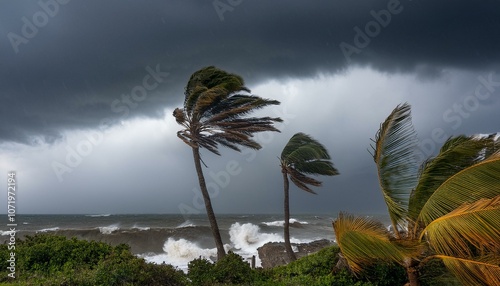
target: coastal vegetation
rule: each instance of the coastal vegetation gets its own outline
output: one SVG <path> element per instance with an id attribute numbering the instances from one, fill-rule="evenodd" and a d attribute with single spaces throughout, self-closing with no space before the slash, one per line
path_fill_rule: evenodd
<path id="1" fill-rule="evenodd" d="M 89 285 L 101 285 L 105 286 L 124 285 L 252 285 L 270 286 L 275 285 L 297 285 L 320 286 L 325 285 L 354 286 L 378 286 L 403 285 L 406 278 L 404 268 L 397 264 L 381 262 L 377 263 L 356 276 L 339 265 L 340 250 L 337 246 L 327 247 L 316 253 L 298 259 L 286 265 L 269 269 L 253 268 L 238 255 L 231 252 L 216 263 L 201 258 L 193 260 L 189 265 L 188 274 L 167 264 L 156 264 L 148 263 L 132 254 L 128 246 L 123 244 L 114 247 L 102 242 L 88 241 L 47 234 L 38 234 L 18 241 L 16 252 L 19 263 L 16 268 L 17 276 L 13 279 L 7 276 L 7 263 L 4 258 L 0 263 L 0 285 Z M 437 286 L 456 285 L 443 266 L 438 264 L 434 264 L 423 277 L 423 286 Z M 7 257 L 8 253 L 7 245 L 1 244 L 0 249 L 0 257 Z"/>
<path id="2" fill-rule="evenodd" d="M 245 86 L 243 78 L 238 75 L 229 73 L 212 66 L 201 69 L 192 74 L 185 88 L 185 96 L 183 108 L 176 108 L 173 113 L 176 122 L 185 128 L 177 132 L 177 136 L 192 149 L 195 166 L 203 199 L 217 249 L 217 255 L 219 260 L 225 255 L 225 251 L 214 211 L 206 184 L 201 164 L 203 162 L 199 150 L 203 148 L 217 155 L 221 155 L 218 149 L 219 145 L 232 149 L 239 152 L 241 146 L 257 150 L 261 149 L 261 145 L 253 139 L 253 133 L 268 131 L 280 132 L 272 124 L 283 121 L 279 118 L 265 117 L 245 117 L 250 113 L 270 105 L 279 105 L 279 101 L 266 99 L 250 94 L 250 90 Z"/>

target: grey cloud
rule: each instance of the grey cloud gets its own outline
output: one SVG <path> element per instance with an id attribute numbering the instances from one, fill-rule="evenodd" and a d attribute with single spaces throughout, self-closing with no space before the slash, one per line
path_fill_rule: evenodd
<path id="1" fill-rule="evenodd" d="M 451 3 L 444 1 L 318 1 L 313 4 L 300 1 L 275 2 L 259 1 L 245 1 L 225 13 L 222 22 L 210 1 L 149 1 L 145 3 L 137 1 L 73 1 L 59 5 L 58 12 L 25 44 L 20 44 L 18 54 L 14 52 L 8 37 L 10 31 L 22 36 L 23 16 L 30 20 L 42 8 L 37 2 L 27 1 L 5 2 L 0 3 L 1 46 L 0 95 L 3 103 L 1 109 L 0 140 L 30 143 L 37 136 L 51 142 L 59 138 L 61 130 L 96 128 L 103 117 L 119 121 L 123 115 L 112 111 L 110 105 L 116 99 L 129 92 L 142 78 L 146 67 L 159 65 L 170 76 L 129 114 L 130 119 L 137 116 L 157 117 L 161 115 L 164 107 L 181 103 L 183 86 L 190 74 L 202 66 L 213 65 L 241 74 L 252 85 L 269 78 L 312 77 L 319 72 L 334 73 L 345 70 L 347 62 L 338 44 L 344 42 L 355 46 L 356 26 L 363 30 L 370 21 L 375 21 L 371 11 L 387 10 L 389 5 L 396 5 L 400 12 L 392 15 L 390 20 L 360 53 L 353 53 L 351 64 L 368 65 L 378 70 L 390 72 L 416 72 L 427 78 L 439 77 L 442 69 L 447 67 L 470 70 L 494 69 L 498 67 L 500 42 L 496 36 L 500 26 L 500 5 L 498 1 L 483 1 L 479 3 L 460 1 Z"/>

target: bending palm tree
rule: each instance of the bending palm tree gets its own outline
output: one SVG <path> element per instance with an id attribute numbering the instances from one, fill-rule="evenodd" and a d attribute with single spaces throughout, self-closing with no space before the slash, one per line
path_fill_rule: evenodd
<path id="1" fill-rule="evenodd" d="M 284 183 L 284 230 L 285 248 L 291 262 L 297 259 L 290 245 L 289 224 L 290 217 L 289 206 L 289 185 L 288 176 L 296 186 L 305 191 L 315 194 L 317 194 L 307 186 L 321 186 L 321 182 L 307 175 L 326 175 L 331 176 L 339 174 L 337 170 L 333 167 L 333 163 L 330 161 L 330 157 L 325 147 L 311 137 L 303 133 L 296 133 L 289 141 L 282 152 L 280 160 Z"/>
<path id="2" fill-rule="evenodd" d="M 280 132 L 273 126 L 273 122 L 281 122 L 281 118 L 261 117 L 244 118 L 244 116 L 255 110 L 271 105 L 278 105 L 280 101 L 264 99 L 257 96 L 239 93 L 250 93 L 249 89 L 244 86 L 244 82 L 241 77 L 210 66 L 197 71 L 191 76 L 185 89 L 184 109 L 176 108 L 173 113 L 177 122 L 185 128 L 177 132 L 177 136 L 192 148 L 193 156 L 199 182 L 212 232 L 217 249 L 218 259 L 222 258 L 225 254 L 222 241 L 201 166 L 200 148 L 204 148 L 220 156 L 218 149 L 219 144 L 240 152 L 240 146 L 256 149 L 260 149 L 261 145 L 252 138 L 253 133 L 267 131 Z"/>
<path id="3" fill-rule="evenodd" d="M 438 155 L 425 161 L 419 169 L 413 154 L 417 143 L 415 133 L 411 121 L 410 106 L 406 104 L 397 107 L 383 123 L 376 137 L 373 155 L 378 171 L 380 186 L 391 219 L 393 232 L 389 232 L 379 223 L 366 218 L 357 218 L 341 213 L 333 225 L 339 246 L 351 269 L 355 272 L 359 272 L 367 265 L 377 260 L 396 261 L 406 268 L 410 286 L 419 285 L 419 267 L 431 259 L 441 259 L 450 272 L 466 285 L 500 285 L 500 141 L 497 134 L 486 137 L 474 137 L 460 136 L 448 139 L 444 144 Z"/>

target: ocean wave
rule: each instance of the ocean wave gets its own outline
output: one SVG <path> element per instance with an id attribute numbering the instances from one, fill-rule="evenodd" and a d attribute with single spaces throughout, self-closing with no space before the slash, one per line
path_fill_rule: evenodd
<path id="1" fill-rule="evenodd" d="M 284 242 L 282 234 L 272 233 L 268 233 L 262 232 L 259 226 L 251 223 L 239 224 L 241 223 L 233 223 L 229 229 L 229 233 L 231 244 L 224 245 L 226 251 L 231 250 L 240 255 L 245 259 L 250 259 L 254 254 L 256 257 L 256 266 L 258 267 L 262 264 L 257 253 L 258 248 L 269 242 Z M 163 247 L 164 253 L 158 254 L 145 254 L 141 255 L 146 261 L 159 264 L 164 263 L 168 263 L 181 269 L 187 272 L 187 264 L 192 260 L 200 257 L 210 259 L 217 257 L 217 252 L 216 248 L 202 248 L 196 243 L 184 238 L 176 239 L 169 237 L 166 241 Z M 309 239 L 298 239 L 291 237 L 291 243 L 308 243 L 314 240 Z"/>
<path id="2" fill-rule="evenodd" d="M 9 235 L 13 232 L 17 232 L 18 231 L 13 231 L 7 230 L 9 231 L 4 231 L 0 230 L 0 234 L 1 236 L 5 236 Z"/>
<path id="3" fill-rule="evenodd" d="M 148 231 L 152 228 L 148 227 L 143 227 L 134 225 L 131 229 L 135 230 L 144 231 Z"/>
<path id="4" fill-rule="evenodd" d="M 90 215 L 86 215 L 84 216 L 91 217 L 108 217 L 112 215 L 110 214 L 92 214 Z"/>
<path id="5" fill-rule="evenodd" d="M 261 223 L 267 226 L 283 227 L 285 222 L 284 220 L 277 220 L 279 221 L 265 222 L 263 222 Z M 292 218 L 288 222 L 292 225 L 305 225 L 310 223 L 305 221 L 300 221 L 296 219 Z"/>
<path id="6" fill-rule="evenodd" d="M 186 221 L 176 227 L 177 228 L 183 228 L 192 227 L 196 227 L 196 226 L 192 221 L 188 220 L 186 220 Z"/>
<path id="7" fill-rule="evenodd" d="M 38 232 L 52 232 L 57 231 L 61 228 L 57 227 L 53 227 L 51 228 L 47 228 L 36 231 Z"/>
<path id="8" fill-rule="evenodd" d="M 165 263 L 173 265 L 186 272 L 188 268 L 188 263 L 193 260 L 201 257 L 209 260 L 213 260 L 217 255 L 217 248 L 202 248 L 195 243 L 182 238 L 177 240 L 173 238 L 168 238 L 164 245 L 163 249 L 166 253 L 158 254 L 142 255 L 143 258 L 148 262 L 159 264 Z M 225 245 L 226 250 L 230 249 L 229 245 Z"/>
<path id="9" fill-rule="evenodd" d="M 111 224 L 113 225 L 102 227 L 98 227 L 99 230 L 101 234 L 110 234 L 114 232 L 119 230 L 120 229 L 118 225 L 119 224 Z"/>

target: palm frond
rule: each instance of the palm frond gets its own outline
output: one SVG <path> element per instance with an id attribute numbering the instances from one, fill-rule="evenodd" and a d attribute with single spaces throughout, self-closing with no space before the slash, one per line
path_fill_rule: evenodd
<path id="1" fill-rule="evenodd" d="M 290 176 L 290 180 L 301 189 L 311 193 L 315 193 L 306 185 L 316 186 L 320 186 L 322 182 L 307 175 L 326 175 L 331 176 L 339 174 L 339 173 L 330 160 L 331 158 L 326 148 L 320 143 L 309 135 L 302 133 L 296 133 L 291 138 L 282 151 L 280 160 L 283 168 Z"/>
<path id="2" fill-rule="evenodd" d="M 319 187 L 322 185 L 322 182 L 299 172 L 293 168 L 286 168 L 289 175 L 291 181 L 299 188 L 307 192 L 314 194 L 317 194 L 313 190 L 308 187 L 308 185 Z"/>
<path id="3" fill-rule="evenodd" d="M 416 220 L 423 206 L 438 187 L 453 175 L 462 170 L 484 160 L 500 148 L 500 140 L 495 140 L 493 135 L 485 138 L 480 138 L 473 136 L 461 136 L 449 138 L 444 144 L 437 156 L 426 161 L 421 168 L 418 185 L 410 199 L 409 208 L 409 216 L 412 221 Z"/>
<path id="4" fill-rule="evenodd" d="M 417 174 L 418 168 L 414 153 L 417 142 L 416 133 L 412 125 L 410 105 L 404 104 L 396 107 L 382 124 L 376 136 L 375 143 L 372 154 L 377 167 L 379 180 L 382 193 L 387 206 L 394 229 L 397 229 L 397 225 L 402 224 L 408 209 L 408 202 L 410 194 L 417 182 Z"/>
<path id="5" fill-rule="evenodd" d="M 424 230 L 421 236 L 426 235 L 427 240 L 436 253 L 454 256 L 472 256 L 473 252 L 472 245 L 481 252 L 500 252 L 500 195 L 490 199 L 482 199 L 470 204 L 465 204 L 451 212 L 431 222 Z"/>
<path id="6" fill-rule="evenodd" d="M 405 257 L 411 253 L 404 248 L 392 242 L 389 238 L 389 234 L 384 226 L 380 222 L 364 217 L 356 217 L 340 213 L 337 219 L 333 222 L 333 226 L 339 248 L 346 259 L 352 271 L 359 274 L 364 266 L 371 264 L 377 260 L 392 261 L 403 264 Z"/>
<path id="7" fill-rule="evenodd" d="M 425 226 L 434 220 L 452 211 L 463 204 L 473 202 L 483 198 L 492 198 L 500 194 L 500 152 L 497 152 L 484 161 L 475 164 L 460 171 L 449 178 L 437 188 L 422 207 L 417 220 L 423 222 Z"/>
<path id="8" fill-rule="evenodd" d="M 176 108 L 173 114 L 179 124 L 186 128 L 177 134 L 185 143 L 194 148 L 198 147 L 206 149 L 215 154 L 220 155 L 218 149 L 219 145 L 241 152 L 240 146 L 256 149 L 262 148 L 252 137 L 254 133 L 270 131 L 279 132 L 273 123 L 282 122 L 282 118 L 264 117 L 257 117 L 245 118 L 245 116 L 254 111 L 270 105 L 277 105 L 281 103 L 275 100 L 265 99 L 252 95 L 238 94 L 238 92 L 251 92 L 244 85 L 243 79 L 238 75 L 229 73 L 211 66 L 199 70 L 192 74 L 185 89 L 184 109 Z"/>
<path id="9" fill-rule="evenodd" d="M 441 259 L 449 271 L 454 275 L 465 285 L 479 285 L 500 286 L 500 260 L 498 256 L 494 257 L 487 257 L 477 260 L 441 255 L 437 255 L 433 257 Z"/>
<path id="10" fill-rule="evenodd" d="M 310 136 L 301 132 L 300 132 L 293 135 L 287 144 L 284 148 L 281 154 L 281 159 L 291 162 L 295 162 L 307 160 L 320 159 L 330 159 L 328 152 L 324 146 L 316 140 Z"/>

